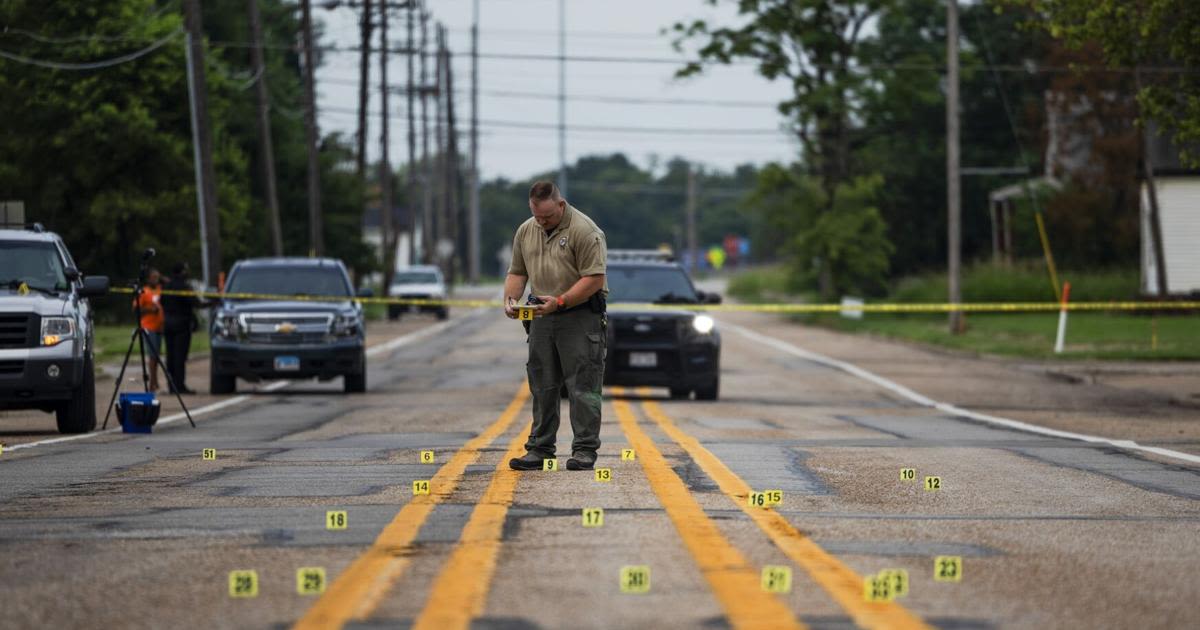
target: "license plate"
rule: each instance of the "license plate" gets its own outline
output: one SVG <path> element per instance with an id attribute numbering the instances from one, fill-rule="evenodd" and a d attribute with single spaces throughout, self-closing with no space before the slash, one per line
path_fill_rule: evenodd
<path id="1" fill-rule="evenodd" d="M 629 356 L 629 363 L 630 367 L 649 368 L 653 368 L 657 366 L 657 354 L 654 352 L 631 352 Z"/>
<path id="2" fill-rule="evenodd" d="M 300 371 L 300 358 L 293 356 L 277 356 L 274 360 L 274 367 L 276 372 L 295 371 Z"/>

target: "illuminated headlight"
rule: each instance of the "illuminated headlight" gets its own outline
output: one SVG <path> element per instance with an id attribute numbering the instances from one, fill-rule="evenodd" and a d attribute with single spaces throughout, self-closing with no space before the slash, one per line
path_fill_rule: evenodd
<path id="1" fill-rule="evenodd" d="M 338 335 L 349 336 L 357 333 L 362 320 L 357 313 L 351 313 L 349 314 L 341 314 L 336 317 L 334 324 L 334 333 Z"/>
<path id="2" fill-rule="evenodd" d="M 75 328 L 73 319 L 68 317 L 43 317 L 41 321 L 41 344 L 44 346 L 53 346 L 65 341 L 73 338 L 75 333 Z"/>
<path id="3" fill-rule="evenodd" d="M 707 334 L 711 332 L 715 326 L 715 322 L 711 317 L 704 315 L 697 315 L 692 321 L 692 325 L 695 331 L 701 334 Z"/>
<path id="4" fill-rule="evenodd" d="M 238 333 L 238 322 L 236 314 L 226 313 L 217 313 L 214 319 L 216 332 L 218 336 L 229 338 L 235 338 Z"/>

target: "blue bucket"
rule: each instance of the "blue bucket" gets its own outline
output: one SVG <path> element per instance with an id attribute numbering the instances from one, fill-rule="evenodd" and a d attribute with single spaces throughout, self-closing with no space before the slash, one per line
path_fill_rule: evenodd
<path id="1" fill-rule="evenodd" d="M 160 410 L 160 404 L 154 393 L 148 392 L 144 393 L 120 393 L 117 408 L 118 416 L 124 433 L 151 433 L 153 425 L 157 422 Z"/>

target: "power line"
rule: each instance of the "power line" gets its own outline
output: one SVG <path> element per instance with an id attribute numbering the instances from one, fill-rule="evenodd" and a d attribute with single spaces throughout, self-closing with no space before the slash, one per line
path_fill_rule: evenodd
<path id="1" fill-rule="evenodd" d="M 145 48 L 128 54 L 102 61 L 82 63 L 60 62 L 35 59 L 0 50 L 0 57 L 23 64 L 59 70 L 81 71 L 99 69 L 110 67 L 135 60 L 160 48 L 183 33 L 183 29 L 179 28 Z"/>

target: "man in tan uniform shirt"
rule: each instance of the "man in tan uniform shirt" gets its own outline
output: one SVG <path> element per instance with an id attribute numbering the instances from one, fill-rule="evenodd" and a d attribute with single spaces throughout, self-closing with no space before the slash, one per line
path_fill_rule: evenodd
<path id="1" fill-rule="evenodd" d="M 529 281 L 532 295 L 541 300 L 529 330 L 529 357 L 527 368 L 533 404 L 533 424 L 524 456 L 510 460 L 510 467 L 517 470 L 541 470 L 543 459 L 554 458 L 556 437 L 559 426 L 560 390 L 565 382 L 570 402 L 570 419 L 574 433 L 571 458 L 565 463 L 568 470 L 592 469 L 597 457 L 601 416 L 601 389 L 607 342 L 604 300 L 606 293 L 606 244 L 604 234 L 589 217 L 566 203 L 554 183 L 540 180 L 531 187 L 529 204 L 533 216 L 519 227 L 514 238 L 512 259 L 505 284 L 505 314 L 510 318 L 517 318 L 516 308 Z"/>

